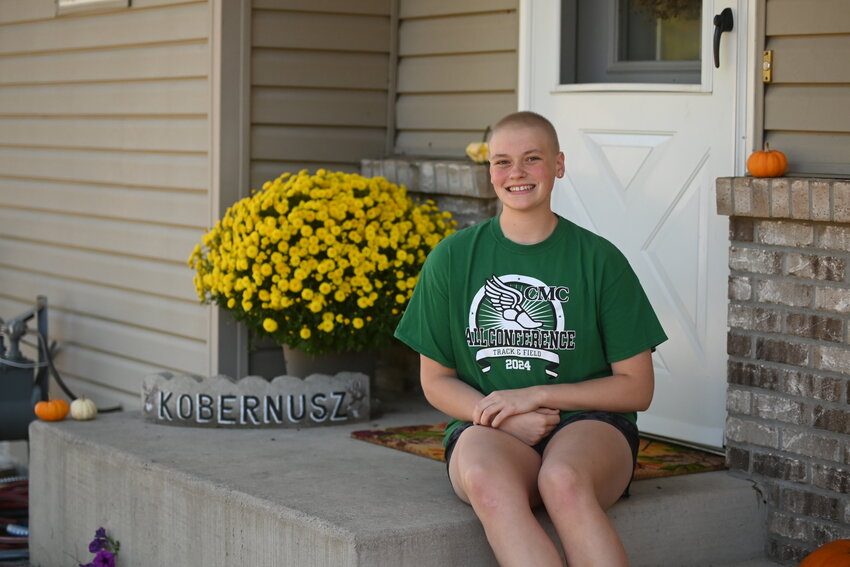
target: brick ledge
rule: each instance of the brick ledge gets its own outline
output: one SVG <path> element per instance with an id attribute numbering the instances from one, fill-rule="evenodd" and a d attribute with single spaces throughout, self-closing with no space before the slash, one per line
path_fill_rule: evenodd
<path id="1" fill-rule="evenodd" d="M 850 223 L 850 180 L 844 179 L 809 178 L 774 178 L 726 177 L 716 179 L 716 201 L 718 214 L 729 216 L 807 220 L 841 223 Z"/>
<path id="2" fill-rule="evenodd" d="M 480 199 L 492 200 L 496 198 L 490 186 L 488 166 L 474 163 L 468 160 L 428 159 L 395 157 L 379 159 L 361 159 L 361 173 L 366 176 L 382 176 L 393 182 L 404 184 L 411 192 L 449 195 Z"/>

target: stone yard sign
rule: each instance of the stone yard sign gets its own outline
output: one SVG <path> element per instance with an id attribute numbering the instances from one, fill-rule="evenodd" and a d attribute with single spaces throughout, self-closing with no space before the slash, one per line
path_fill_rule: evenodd
<path id="1" fill-rule="evenodd" d="M 358 422 L 369 420 L 369 377 L 363 373 L 341 372 L 334 376 L 315 374 L 303 379 L 290 376 L 279 376 L 270 381 L 258 376 L 249 376 L 237 381 L 227 376 L 220 375 L 207 378 L 163 372 L 146 376 L 142 385 L 142 413 L 146 421 L 169 425 L 223 428 L 295 428 Z"/>

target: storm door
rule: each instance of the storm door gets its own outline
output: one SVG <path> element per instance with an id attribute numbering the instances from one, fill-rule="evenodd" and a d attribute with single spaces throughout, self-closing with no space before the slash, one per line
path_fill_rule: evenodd
<path id="1" fill-rule="evenodd" d="M 716 215 L 715 178 L 736 174 L 736 142 L 738 50 L 746 26 L 739 25 L 739 4 L 733 0 L 531 0 L 522 3 L 521 106 L 543 113 L 555 123 L 566 158 L 566 177 L 556 188 L 552 206 L 560 214 L 610 239 L 626 254 L 638 274 L 670 338 L 656 353 L 656 394 L 651 409 L 638 419 L 642 431 L 713 447 L 722 447 L 725 415 L 728 218 Z"/>

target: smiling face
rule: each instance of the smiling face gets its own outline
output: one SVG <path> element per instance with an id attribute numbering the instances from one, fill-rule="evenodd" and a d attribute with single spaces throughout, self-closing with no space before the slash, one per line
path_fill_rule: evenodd
<path id="1" fill-rule="evenodd" d="M 517 212 L 550 213 L 550 198 L 555 179 L 564 176 L 564 155 L 555 147 L 555 143 L 544 129 L 536 126 L 512 124 L 499 127 L 494 131 L 489 144 L 490 156 L 490 173 L 493 186 L 506 211 Z"/>

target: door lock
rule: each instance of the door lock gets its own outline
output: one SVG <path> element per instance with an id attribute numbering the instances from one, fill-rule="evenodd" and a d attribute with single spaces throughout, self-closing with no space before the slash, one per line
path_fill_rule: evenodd
<path id="1" fill-rule="evenodd" d="M 763 52 L 762 73 L 762 79 L 763 83 L 768 83 L 772 82 L 773 64 L 773 50 L 766 50 Z"/>

